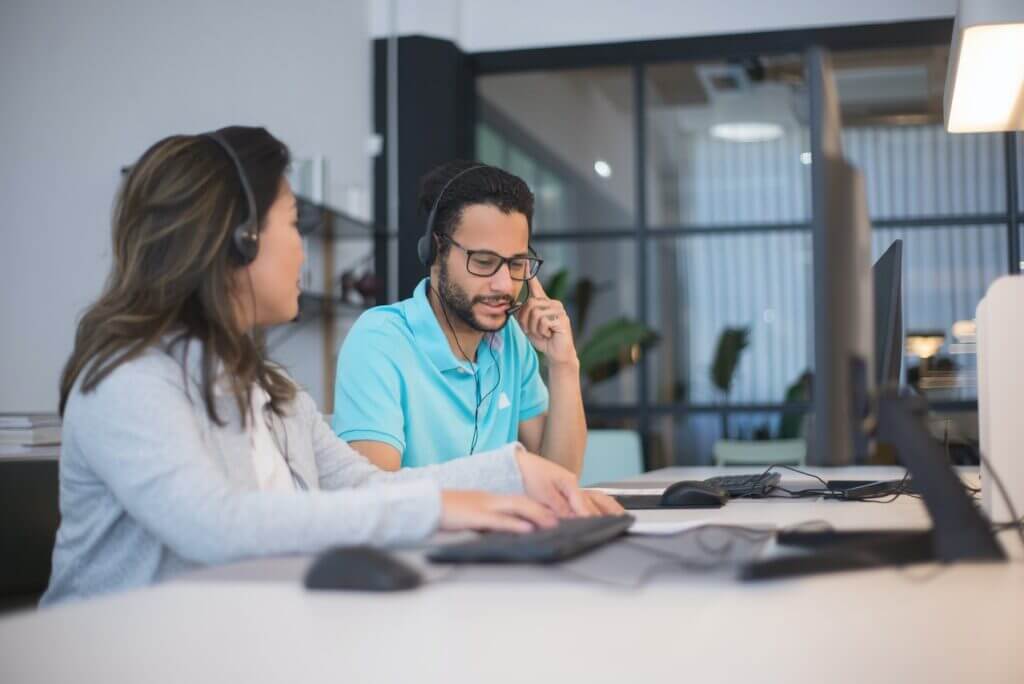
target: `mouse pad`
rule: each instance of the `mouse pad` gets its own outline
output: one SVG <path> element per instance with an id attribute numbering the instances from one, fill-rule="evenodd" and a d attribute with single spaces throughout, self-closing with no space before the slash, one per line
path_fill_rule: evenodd
<path id="1" fill-rule="evenodd" d="M 429 566 L 424 570 L 426 582 L 508 582 L 527 583 L 536 582 L 595 583 L 617 588 L 638 588 L 655 579 L 682 579 L 690 581 L 699 576 L 735 576 L 742 565 L 760 557 L 773 535 L 773 531 L 756 531 L 720 525 L 706 525 L 671 535 L 657 536 L 628 535 L 571 560 L 551 565 L 491 565 Z"/>
<path id="2" fill-rule="evenodd" d="M 760 557 L 774 533 L 722 525 L 705 525 L 669 535 L 649 536 L 627 535 L 569 561 L 548 565 L 440 565 L 429 563 L 425 558 L 426 547 L 395 552 L 398 557 L 423 573 L 424 584 L 418 591 L 429 590 L 432 584 L 455 582 L 575 583 L 586 582 L 617 588 L 638 588 L 653 580 L 678 579 L 689 581 L 701 576 L 735 576 L 742 565 Z M 301 583 L 307 569 L 314 560 L 314 556 L 288 556 L 253 560 L 201 569 L 175 577 L 173 581 L 214 582 Z M 446 535 L 450 542 L 465 539 L 467 535 Z"/>

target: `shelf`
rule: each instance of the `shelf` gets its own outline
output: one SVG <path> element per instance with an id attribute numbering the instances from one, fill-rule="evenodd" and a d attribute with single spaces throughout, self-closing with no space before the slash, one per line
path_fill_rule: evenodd
<path id="1" fill-rule="evenodd" d="M 352 216 L 346 213 L 330 207 L 316 203 L 306 198 L 297 196 L 299 228 L 300 233 L 305 236 L 327 236 L 337 239 L 364 239 L 383 236 L 388 237 L 397 237 L 397 234 L 388 234 L 380 227 Z"/>
<path id="2" fill-rule="evenodd" d="M 333 312 L 357 316 L 369 308 L 361 305 L 357 305 L 342 301 L 340 297 L 318 293 L 301 293 L 299 300 L 300 311 L 302 316 L 318 316 L 329 310 Z"/>
<path id="3" fill-rule="evenodd" d="M 333 406 L 333 383 L 335 358 L 338 348 L 339 322 L 351 323 L 369 307 L 359 304 L 351 304 L 342 299 L 341 280 L 337 272 L 338 252 L 350 251 L 355 247 L 361 252 L 367 246 L 374 265 L 386 270 L 380 263 L 388 253 L 388 241 L 397 240 L 397 233 L 388 233 L 384 226 L 360 219 L 345 212 L 313 201 L 306 197 L 297 196 L 298 228 L 304 240 L 306 249 L 316 253 L 316 258 L 304 265 L 302 282 L 321 291 L 301 293 L 299 300 L 300 315 L 297 322 L 270 342 L 271 348 L 278 348 L 307 324 L 315 325 L 320 329 L 325 410 L 330 411 Z M 369 287 L 360 276 L 360 290 Z M 360 266 L 365 268 L 367 264 L 360 262 Z M 361 241 L 361 246 L 352 241 Z"/>

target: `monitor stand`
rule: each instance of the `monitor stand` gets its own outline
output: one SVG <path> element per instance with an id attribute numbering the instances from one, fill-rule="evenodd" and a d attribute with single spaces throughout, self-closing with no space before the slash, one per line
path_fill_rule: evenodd
<path id="1" fill-rule="evenodd" d="M 743 568 L 741 576 L 746 581 L 935 561 L 1006 561 L 1006 555 L 985 519 L 965 492 L 961 481 L 938 444 L 927 430 L 924 419 L 926 405 L 922 400 L 898 395 L 895 390 L 885 390 L 878 399 L 877 441 L 892 444 L 909 472 L 933 522 L 932 530 L 925 531 L 859 531 L 797 532 L 779 533 L 778 542 L 813 549 L 811 554 L 767 559 L 753 562 Z"/>

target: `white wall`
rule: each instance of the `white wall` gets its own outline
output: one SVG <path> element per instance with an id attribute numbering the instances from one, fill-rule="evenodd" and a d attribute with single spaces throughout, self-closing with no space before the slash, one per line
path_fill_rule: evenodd
<path id="1" fill-rule="evenodd" d="M 438 0 L 437 11 L 425 12 L 423 0 L 374 0 L 372 7 L 374 36 L 387 35 L 389 6 L 396 1 L 398 9 L 397 27 L 400 34 L 424 34 L 456 41 L 466 52 L 641 40 L 690 36 L 754 32 L 796 28 L 919 20 L 954 16 L 957 0 L 782 0 L 771 2 L 762 0 L 584 0 Z"/>
<path id="2" fill-rule="evenodd" d="M 370 166 L 365 150 L 371 124 L 371 62 L 368 1 L 301 0 L 293 3 L 183 0 L 166 3 L 147 0 L 60 2 L 49 0 L 4 0 L 0 7 L 0 195 L 3 243 L 0 259 L 0 410 L 55 410 L 59 372 L 71 349 L 77 317 L 99 292 L 109 266 L 110 210 L 121 167 L 135 160 L 149 145 L 168 134 L 201 131 L 235 123 L 265 126 L 292 148 L 294 157 L 326 156 L 329 170 L 328 200 L 370 191 Z M 318 399 L 322 396 L 319 338 L 314 326 L 287 343 L 280 356 Z"/>

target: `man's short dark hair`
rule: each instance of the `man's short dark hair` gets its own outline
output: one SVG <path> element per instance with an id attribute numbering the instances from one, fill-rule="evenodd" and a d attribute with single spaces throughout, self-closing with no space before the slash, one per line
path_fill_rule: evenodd
<path id="1" fill-rule="evenodd" d="M 532 220 L 534 205 L 534 196 L 525 182 L 520 178 L 497 167 L 464 160 L 455 160 L 429 171 L 421 180 L 418 206 L 424 222 L 444 185 L 461 172 L 473 166 L 482 166 L 465 173 L 459 177 L 445 190 L 437 211 L 433 228 L 435 234 L 452 235 L 466 207 L 478 204 L 493 206 L 506 214 L 521 213 L 527 218 L 528 230 L 532 231 Z M 447 240 L 442 240 L 440 252 L 442 256 L 451 248 Z"/>

